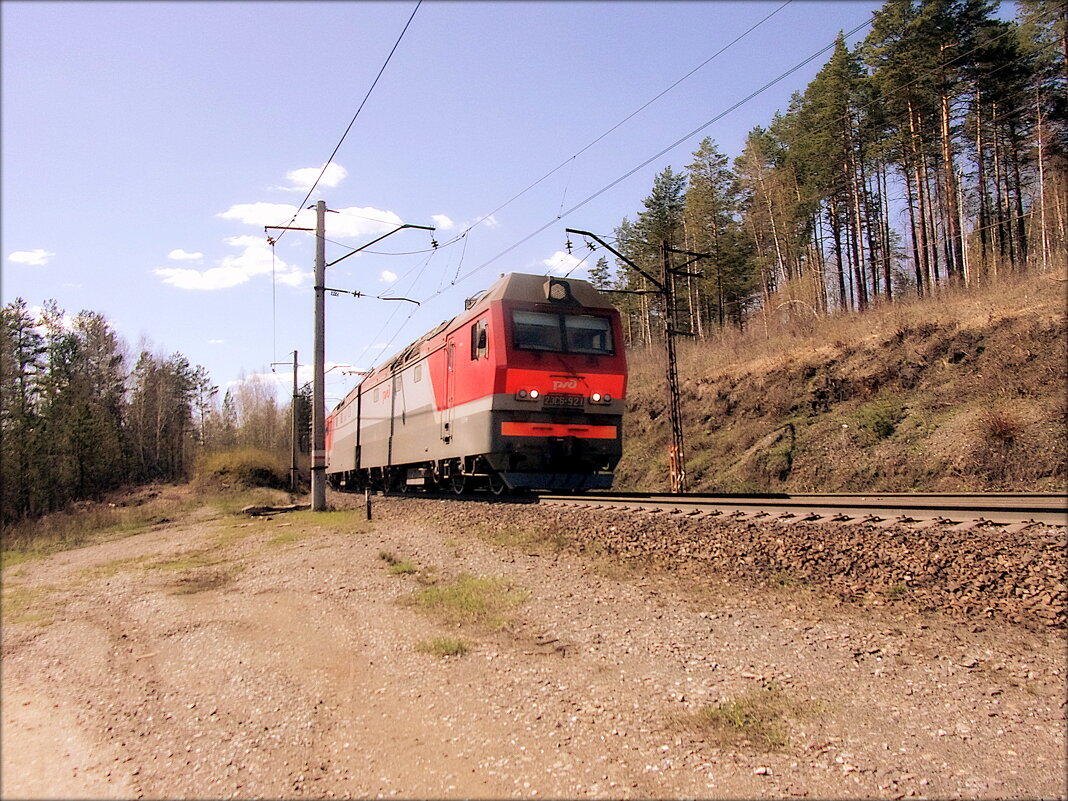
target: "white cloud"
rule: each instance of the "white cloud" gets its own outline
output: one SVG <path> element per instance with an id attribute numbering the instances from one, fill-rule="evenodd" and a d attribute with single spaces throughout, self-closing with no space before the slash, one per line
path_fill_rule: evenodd
<path id="1" fill-rule="evenodd" d="M 226 238 L 227 244 L 244 249 L 240 254 L 224 257 L 217 266 L 204 270 L 188 268 L 158 268 L 153 271 L 166 283 L 181 289 L 198 290 L 214 290 L 230 288 L 244 283 L 257 276 L 274 274 L 276 283 L 297 287 L 310 277 L 311 272 L 304 272 L 276 257 L 272 260 L 271 248 L 263 239 L 247 236 Z"/>
<path id="2" fill-rule="evenodd" d="M 493 229 L 500 228 L 500 223 L 492 214 L 478 219 L 475 224 L 484 224 Z"/>
<path id="3" fill-rule="evenodd" d="M 294 225 L 308 227 L 314 227 L 315 223 L 314 211 L 302 210 L 298 216 L 298 221 L 291 223 L 287 222 L 298 212 L 296 205 L 259 202 L 249 204 L 237 204 L 230 207 L 227 211 L 217 214 L 219 218 L 237 220 L 243 223 L 259 226 L 276 225 Z"/>
<path id="4" fill-rule="evenodd" d="M 203 261 L 203 253 L 199 252 L 191 253 L 180 248 L 172 250 L 168 255 L 167 258 L 171 260 L 180 261 L 192 261 L 199 262 Z"/>
<path id="5" fill-rule="evenodd" d="M 359 237 L 376 236 L 391 231 L 405 222 L 395 213 L 370 207 L 348 207 L 338 210 L 337 214 L 328 214 L 326 224 L 328 237 Z"/>
<path id="6" fill-rule="evenodd" d="M 226 340 L 218 339 L 210 339 L 206 341 L 209 344 L 224 344 Z"/>
<path id="7" fill-rule="evenodd" d="M 346 207 L 326 215 L 326 233 L 328 238 L 354 238 L 380 235 L 400 226 L 403 222 L 397 214 L 371 207 Z M 236 204 L 216 216 L 225 219 L 230 219 L 261 228 L 270 225 L 285 225 L 313 229 L 316 225 L 315 209 L 303 209 L 298 211 L 295 205 L 261 202 L 246 204 Z M 270 235 L 277 236 L 282 232 L 271 230 Z"/>
<path id="8" fill-rule="evenodd" d="M 263 246 L 267 244 L 264 237 L 249 235 L 229 237 L 224 239 L 225 243 L 237 247 L 250 247 Z"/>
<path id="9" fill-rule="evenodd" d="M 430 216 L 436 228 L 444 231 L 451 230 L 455 225 L 454 221 L 446 215 L 440 214 Z"/>
<path id="10" fill-rule="evenodd" d="M 347 176 L 347 171 L 343 166 L 330 162 L 324 171 L 322 167 L 311 167 L 298 169 L 287 172 L 286 177 L 290 182 L 290 186 L 284 187 L 276 187 L 289 191 L 308 191 L 322 172 L 322 177 L 318 183 L 318 187 L 337 187 Z"/>
<path id="11" fill-rule="evenodd" d="M 7 260 L 17 263 L 33 266 L 45 266 L 51 258 L 57 254 L 42 249 L 36 249 L 31 251 L 17 251 L 10 253 Z"/>
<path id="12" fill-rule="evenodd" d="M 380 275 L 380 282 L 392 283 L 396 281 L 399 276 L 391 271 L 387 270 L 383 270 Z"/>
<path id="13" fill-rule="evenodd" d="M 563 275 L 568 273 L 576 268 L 582 261 L 573 255 L 563 251 L 557 251 L 552 257 L 545 259 L 541 262 L 543 266 L 547 268 L 549 272 L 558 275 Z"/>

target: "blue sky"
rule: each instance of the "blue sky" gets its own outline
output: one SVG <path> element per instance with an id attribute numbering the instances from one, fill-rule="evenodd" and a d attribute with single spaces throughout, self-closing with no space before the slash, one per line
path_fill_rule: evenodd
<path id="1" fill-rule="evenodd" d="M 33 307 L 52 297 L 71 315 L 85 308 L 104 314 L 136 353 L 143 342 L 160 353 L 181 352 L 224 389 L 240 376 L 264 373 L 298 349 L 301 363 L 311 365 L 314 241 L 307 233 L 287 232 L 271 250 L 263 226 L 285 224 L 336 145 L 413 11 L 413 2 L 114 2 L 2 2 L 2 300 L 22 297 Z M 462 309 L 463 301 L 505 272 L 563 272 L 575 266 L 564 254 L 565 226 L 609 235 L 625 215 L 633 216 L 664 166 L 683 169 L 705 135 L 733 160 L 749 130 L 770 121 L 824 64 L 828 52 L 599 195 L 599 191 L 866 20 L 882 2 L 448 2 L 425 0 L 311 200 L 327 201 L 328 262 L 403 222 L 437 226 L 435 251 L 426 231 L 403 231 L 328 270 L 327 286 L 369 293 L 408 296 L 422 305 L 340 296 L 327 298 L 326 363 L 366 368 Z M 770 14 L 760 26 L 587 150 L 588 145 Z M 326 377 L 329 407 L 358 380 L 341 368 Z M 287 395 L 292 373 L 279 367 L 280 399 Z M 562 164 L 559 169 L 510 204 L 506 202 Z M 596 253 L 573 273 L 582 276 Z"/>

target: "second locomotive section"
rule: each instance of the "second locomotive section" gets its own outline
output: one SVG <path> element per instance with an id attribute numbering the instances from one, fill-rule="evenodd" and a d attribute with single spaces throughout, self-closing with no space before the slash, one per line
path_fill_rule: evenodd
<path id="1" fill-rule="evenodd" d="M 609 488 L 621 451 L 622 414 L 626 385 L 626 367 L 618 312 L 587 282 L 511 273 L 468 302 L 465 311 L 417 340 L 363 380 L 335 409 L 327 420 L 328 476 L 334 487 L 401 489 L 413 487 L 447 486 L 458 492 L 482 485 L 497 493 L 509 489 L 566 489 Z"/>

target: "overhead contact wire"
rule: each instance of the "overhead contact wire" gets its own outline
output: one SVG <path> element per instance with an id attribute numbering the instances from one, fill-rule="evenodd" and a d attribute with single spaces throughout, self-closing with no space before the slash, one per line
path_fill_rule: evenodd
<path id="1" fill-rule="evenodd" d="M 823 47 L 789 69 L 685 135 L 659 151 L 619 177 L 552 219 L 502 251 L 458 278 L 455 283 L 462 282 L 488 266 L 567 216 L 581 208 L 633 175 L 638 171 L 750 101 L 834 47 L 833 42 Z M 844 35 L 849 37 L 872 23 L 870 18 Z"/>
<path id="2" fill-rule="evenodd" d="M 374 90 L 411 24 L 423 0 L 417 0 L 415 7 L 368 90 L 337 144 L 324 165 L 318 176 L 297 208 L 296 212 L 285 225 L 288 225 L 294 221 L 314 191 L 348 135 L 362 110 Z M 284 227 L 276 238 L 280 239 L 285 232 Z"/>
<path id="3" fill-rule="evenodd" d="M 700 64 L 598 136 L 582 148 L 538 179 L 471 225 L 465 230 L 469 231 L 494 215 L 530 191 L 571 162 L 573 166 L 574 160 L 622 126 L 712 61 L 751 33 L 792 2 L 792 0 L 787 0 L 774 10 L 705 60 Z"/>

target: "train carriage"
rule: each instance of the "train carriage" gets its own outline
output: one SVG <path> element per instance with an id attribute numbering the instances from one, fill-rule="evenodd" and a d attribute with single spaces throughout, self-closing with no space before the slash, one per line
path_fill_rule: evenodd
<path id="1" fill-rule="evenodd" d="M 328 481 L 339 489 L 449 487 L 459 493 L 482 485 L 497 493 L 510 489 L 567 489 L 608 488 L 621 453 L 621 425 L 626 386 L 626 365 L 618 312 L 588 282 L 510 273 L 466 303 L 464 312 L 424 335 L 372 372 L 336 407 L 327 419 Z"/>

